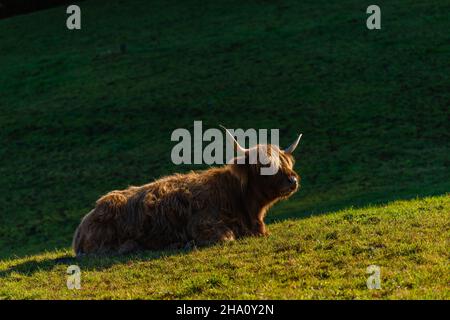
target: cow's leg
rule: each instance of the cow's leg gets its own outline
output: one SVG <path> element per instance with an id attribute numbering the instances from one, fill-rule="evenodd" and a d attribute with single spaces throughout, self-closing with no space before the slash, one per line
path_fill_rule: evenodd
<path id="1" fill-rule="evenodd" d="M 207 233 L 203 234 L 199 234 L 198 236 L 194 241 L 195 245 L 198 246 L 208 246 L 217 243 L 223 242 L 234 241 L 235 237 L 234 232 L 230 229 L 226 229 L 228 230 L 218 230 L 212 235 Z"/>
<path id="2" fill-rule="evenodd" d="M 268 236 L 269 234 L 269 232 L 268 232 L 265 224 L 264 221 L 260 220 L 256 220 L 254 223 L 253 227 L 252 234 L 256 236 Z"/>
<path id="3" fill-rule="evenodd" d="M 193 228 L 192 236 L 193 240 L 193 245 L 198 246 L 207 246 L 215 243 L 232 241 L 236 239 L 235 233 L 228 227 L 221 223 L 201 223 Z M 188 244 L 186 247 L 190 247 Z"/>
<path id="4" fill-rule="evenodd" d="M 140 248 L 141 250 L 140 246 L 136 241 L 132 240 L 128 240 L 119 246 L 118 250 L 118 254 L 127 254 L 138 251 Z"/>

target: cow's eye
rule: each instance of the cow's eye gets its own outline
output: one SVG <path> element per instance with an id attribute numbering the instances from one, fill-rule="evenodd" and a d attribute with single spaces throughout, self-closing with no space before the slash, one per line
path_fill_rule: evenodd
<path id="1" fill-rule="evenodd" d="M 280 169 L 281 174 L 284 179 L 289 179 L 289 173 L 288 173 L 284 171 L 281 171 Z"/>

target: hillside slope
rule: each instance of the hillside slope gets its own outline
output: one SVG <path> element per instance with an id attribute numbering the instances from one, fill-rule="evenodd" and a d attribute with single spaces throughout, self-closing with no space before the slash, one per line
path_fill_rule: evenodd
<path id="1" fill-rule="evenodd" d="M 8 260 L 0 263 L 0 298 L 53 299 L 287 299 L 364 299 L 372 298 L 393 299 L 450 299 L 448 285 L 450 278 L 448 271 L 450 230 L 450 203 L 447 196 L 395 202 L 389 205 L 347 210 L 300 220 L 290 220 L 270 225 L 271 236 L 267 238 L 250 238 L 224 245 L 219 245 L 195 251 L 170 251 L 120 257 L 75 259 L 60 260 L 72 254 L 64 251 L 57 251 L 21 259 Z M 69 264 L 77 264 L 81 270 L 81 290 L 68 290 L 66 284 L 66 271 Z M 369 290 L 366 285 L 367 277 L 366 268 L 372 264 L 380 267 L 380 289 Z"/>

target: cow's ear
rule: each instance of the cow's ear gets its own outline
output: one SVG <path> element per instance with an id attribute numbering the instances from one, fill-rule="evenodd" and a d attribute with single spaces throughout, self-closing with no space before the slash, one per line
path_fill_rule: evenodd
<path id="1" fill-rule="evenodd" d="M 238 158 L 233 158 L 229 163 L 228 165 L 230 169 L 232 174 L 238 178 L 241 183 L 242 188 L 244 188 L 247 186 L 249 170 L 249 166 L 245 158 L 246 157 L 236 157 Z"/>

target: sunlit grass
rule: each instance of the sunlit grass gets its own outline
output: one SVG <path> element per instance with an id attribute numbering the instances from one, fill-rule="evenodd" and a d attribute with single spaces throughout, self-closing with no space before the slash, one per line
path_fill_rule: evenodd
<path id="1" fill-rule="evenodd" d="M 449 195 L 437 197 L 395 202 L 387 205 L 345 210 L 299 220 L 289 220 L 270 225 L 271 236 L 267 238 L 248 238 L 232 243 L 191 251 L 173 251 L 146 253 L 131 256 L 72 259 L 70 251 L 62 250 L 0 262 L 0 298 L 79 299 L 93 298 L 98 299 L 343 299 L 450 299 L 448 263 L 450 257 L 448 251 L 450 211 Z M 67 277 L 66 270 L 71 263 L 81 267 L 81 290 L 68 290 L 66 283 Z M 381 271 L 381 289 L 368 290 L 366 283 L 368 276 L 365 269 L 370 265 L 378 265 Z"/>
<path id="2" fill-rule="evenodd" d="M 441 0 L 381 2 L 382 31 L 367 31 L 365 7 L 360 1 L 269 1 L 131 0 L 123 2 L 89 0 L 81 3 L 82 31 L 65 30 L 65 7 L 0 20 L 0 296 L 4 298 L 368 298 L 448 298 L 448 224 L 448 193 L 450 189 L 450 136 L 448 103 L 450 83 L 449 4 Z M 192 129 L 194 120 L 201 120 L 205 129 L 212 127 L 280 129 L 280 145 L 285 146 L 303 132 L 295 169 L 302 177 L 302 188 L 293 198 L 274 207 L 267 218 L 272 236 L 266 239 L 247 239 L 228 245 L 187 252 L 168 252 L 78 261 L 83 271 L 83 289 L 75 292 L 65 288 L 67 262 L 56 263 L 53 259 L 71 255 L 69 248 L 74 231 L 82 216 L 91 210 L 97 198 L 108 191 L 143 184 L 164 175 L 203 167 L 173 165 L 170 160 L 172 130 L 179 128 Z M 365 268 L 373 263 L 382 266 L 382 290 L 370 291 L 365 286 Z M 120 45 L 126 44 L 126 53 L 120 52 Z"/>

